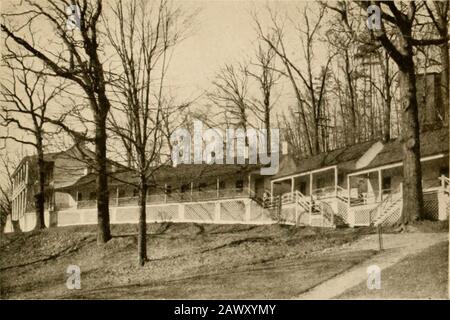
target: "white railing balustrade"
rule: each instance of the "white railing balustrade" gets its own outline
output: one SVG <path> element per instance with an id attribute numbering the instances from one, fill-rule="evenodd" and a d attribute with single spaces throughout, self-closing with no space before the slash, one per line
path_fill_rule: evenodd
<path id="1" fill-rule="evenodd" d="M 229 189 L 195 191 L 177 192 L 173 191 L 170 193 L 164 194 L 151 194 L 146 196 L 146 203 L 149 204 L 170 203 L 206 201 L 219 199 L 246 198 L 253 196 L 254 192 L 244 188 L 231 188 Z M 139 202 L 139 196 L 128 197 L 110 198 L 110 206 L 137 206 Z M 76 207 L 80 209 L 87 208 L 92 208 L 96 207 L 96 200 L 82 200 L 77 202 Z"/>

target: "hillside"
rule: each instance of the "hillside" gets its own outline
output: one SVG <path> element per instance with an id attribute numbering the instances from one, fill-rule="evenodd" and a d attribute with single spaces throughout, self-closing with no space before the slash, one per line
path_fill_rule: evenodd
<path id="1" fill-rule="evenodd" d="M 350 243 L 371 230 L 365 228 L 356 230 L 346 229 L 331 230 L 274 225 L 262 226 L 173 224 L 149 224 L 148 254 L 150 260 L 144 268 L 137 267 L 136 242 L 136 225 L 112 225 L 113 239 L 103 246 L 96 246 L 94 226 L 65 227 L 7 236 L 1 240 L 0 274 L 1 294 L 2 299 L 29 298 L 222 298 L 242 296 L 248 298 L 289 298 L 367 258 L 373 251 L 356 252 L 348 254 L 325 255 L 324 250 Z M 65 285 L 67 277 L 66 268 L 74 264 L 81 267 L 81 290 L 68 290 Z"/>

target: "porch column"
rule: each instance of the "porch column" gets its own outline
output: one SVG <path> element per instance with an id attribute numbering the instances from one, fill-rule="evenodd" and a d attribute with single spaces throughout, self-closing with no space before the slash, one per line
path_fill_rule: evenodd
<path id="1" fill-rule="evenodd" d="M 220 198 L 220 189 L 219 191 L 220 187 L 220 180 L 218 177 L 216 183 L 217 194 L 217 198 Z"/>
<path id="2" fill-rule="evenodd" d="M 293 197 L 294 194 L 294 177 L 292 177 L 291 180 L 291 193 Z"/>
<path id="3" fill-rule="evenodd" d="M 164 184 L 164 202 L 167 203 L 167 184 Z"/>
<path id="4" fill-rule="evenodd" d="M 22 193 L 22 204 L 23 210 L 22 208 L 24 215 L 26 212 L 26 200 L 25 195 L 23 190 Z"/>
<path id="5" fill-rule="evenodd" d="M 380 202 L 383 201 L 382 186 L 382 176 L 381 169 L 378 169 L 378 174 L 379 190 L 379 200 Z"/>
<path id="6" fill-rule="evenodd" d="M 119 187 L 116 187 L 116 206 L 119 206 Z"/>
<path id="7" fill-rule="evenodd" d="M 313 192 L 312 194 L 313 188 L 312 190 L 313 186 L 313 175 L 314 174 L 310 173 L 310 220 L 311 218 L 312 209 L 313 203 Z M 311 220 L 310 221 L 311 223 Z"/>
<path id="8" fill-rule="evenodd" d="M 348 174 L 347 176 L 347 180 L 348 196 L 348 206 L 350 206 L 350 202 L 351 190 L 351 178 Z"/>
<path id="9" fill-rule="evenodd" d="M 335 181 L 335 197 L 337 197 L 338 190 L 337 185 L 338 187 L 338 170 L 336 165 L 335 167 L 334 173 Z"/>
<path id="10" fill-rule="evenodd" d="M 193 194 L 193 183 L 191 180 L 190 187 L 190 193 L 191 199 L 190 199 L 192 202 Z"/>
<path id="11" fill-rule="evenodd" d="M 272 203 L 273 199 L 273 190 L 274 182 L 273 181 L 269 182 L 271 183 L 271 188 L 270 192 L 271 192 L 270 196 L 271 198 L 270 200 Z"/>
<path id="12" fill-rule="evenodd" d="M 248 177 L 248 192 L 250 198 L 251 195 L 251 174 L 249 174 Z"/>

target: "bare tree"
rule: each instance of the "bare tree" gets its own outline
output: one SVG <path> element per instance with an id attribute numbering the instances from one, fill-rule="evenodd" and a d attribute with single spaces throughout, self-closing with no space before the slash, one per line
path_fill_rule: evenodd
<path id="1" fill-rule="evenodd" d="M 35 195 L 36 213 L 36 224 L 35 229 L 41 229 L 45 228 L 44 218 L 45 202 L 45 177 L 44 144 L 45 131 L 47 123 L 45 119 L 47 111 L 57 97 L 65 88 L 63 82 L 50 88 L 48 84 L 48 78 L 44 69 L 37 73 L 30 71 L 33 66 L 28 66 L 26 61 L 13 49 L 6 45 L 6 51 L 3 55 L 3 60 L 6 72 L 8 72 L 1 85 L 1 90 L 0 125 L 10 129 L 15 128 L 23 132 L 27 136 L 20 138 L 16 135 L 7 134 L 0 137 L 0 139 L 9 139 L 22 144 L 29 145 L 35 148 L 37 156 L 38 190 Z"/>
<path id="2" fill-rule="evenodd" d="M 246 72 L 256 83 L 258 87 L 260 95 L 258 98 L 251 98 L 248 103 L 255 116 L 263 123 L 267 133 L 266 140 L 266 149 L 269 153 L 271 150 L 270 136 L 271 120 L 271 112 L 277 100 L 274 96 L 274 88 L 279 81 L 282 75 L 276 71 L 275 59 L 276 55 L 275 51 L 267 45 L 259 44 L 255 55 L 254 62 L 251 63 L 246 70 Z"/>
<path id="3" fill-rule="evenodd" d="M 413 1 L 398 4 L 392 1 L 370 1 L 357 3 L 366 9 L 370 4 L 379 6 L 381 17 L 381 29 L 372 31 L 375 40 L 379 42 L 399 68 L 399 83 L 402 94 L 402 135 L 404 159 L 403 164 L 403 174 L 404 180 L 402 226 L 406 225 L 409 221 L 418 219 L 423 211 L 422 176 L 420 158 L 420 147 L 419 132 L 418 109 L 416 93 L 416 81 L 414 55 L 414 46 L 440 45 L 447 40 L 448 36 L 436 38 L 416 39 L 413 34 L 417 10 L 417 2 Z M 395 33 L 396 37 L 395 41 L 388 37 L 387 25 L 391 28 L 390 32 Z"/>
<path id="4" fill-rule="evenodd" d="M 155 6 L 144 1 L 134 0 L 125 4 L 119 0 L 113 6 L 114 19 L 107 29 L 108 39 L 120 59 L 120 68 L 113 85 L 113 90 L 117 98 L 113 106 L 110 119 L 111 126 L 110 130 L 122 139 L 131 161 L 131 167 L 137 177 L 137 187 L 139 191 L 139 206 L 138 263 L 142 266 L 147 260 L 146 231 L 146 207 L 147 191 L 149 187 L 155 187 L 154 175 L 161 165 L 159 156 L 164 143 L 163 118 L 170 116 L 168 108 L 164 106 L 164 92 L 165 80 L 172 48 L 181 41 L 184 34 L 179 28 L 185 32 L 187 25 L 181 25 L 185 22 L 181 9 L 175 7 L 168 1 L 162 0 Z"/>
<path id="5" fill-rule="evenodd" d="M 249 104 L 249 76 L 246 65 L 242 63 L 236 66 L 231 64 L 226 64 L 217 74 L 213 83 L 213 89 L 207 93 L 207 97 L 213 104 L 219 108 L 219 114 L 225 117 L 221 120 L 225 122 L 226 126 L 239 127 L 246 131 L 250 125 L 249 118 L 250 109 Z M 246 139 L 246 145 L 248 142 Z"/>
<path id="6" fill-rule="evenodd" d="M 314 22 L 310 19 L 311 11 L 306 7 L 300 13 L 303 19 L 301 24 L 291 21 L 302 42 L 303 58 L 306 65 L 304 68 L 295 62 L 289 57 L 285 41 L 284 26 L 279 20 L 276 14 L 269 9 L 268 12 L 271 18 L 270 32 L 265 32 L 256 14 L 254 19 L 260 39 L 266 43 L 279 57 L 285 68 L 282 72 L 291 82 L 302 118 L 302 124 L 307 137 L 308 154 L 317 154 L 324 148 L 320 146 L 321 136 L 321 128 L 323 127 L 325 118 L 324 108 L 326 92 L 325 88 L 329 77 L 329 71 L 332 56 L 328 56 L 325 62 L 318 71 L 314 66 L 315 62 L 314 47 L 318 39 L 318 34 L 326 9 L 321 6 Z"/>
<path id="7" fill-rule="evenodd" d="M 74 136 L 95 143 L 95 169 L 97 173 L 97 218 L 98 222 L 97 243 L 106 243 L 111 237 L 109 218 L 109 202 L 107 172 L 106 121 L 110 108 L 110 103 L 107 93 L 107 85 L 108 81 L 101 56 L 102 46 L 99 29 L 103 4 L 102 0 L 91 1 L 83 0 L 64 1 L 58 2 L 52 0 L 45 3 L 28 0 L 24 4 L 23 11 L 11 13 L 14 17 L 21 16 L 23 20 L 28 22 L 24 25 L 15 26 L 5 23 L 1 23 L 1 30 L 5 35 L 7 41 L 11 41 L 27 51 L 28 55 L 41 62 L 50 70 L 49 76 L 66 79 L 76 86 L 77 90 L 81 90 L 88 101 L 95 127 L 95 134 L 90 137 L 78 132 L 59 119 L 54 119 L 53 123 L 60 125 Z M 68 19 L 66 12 L 68 8 L 79 12 L 79 23 L 76 30 L 71 30 L 66 27 Z M 48 38 L 48 31 L 44 30 L 56 30 L 50 46 L 44 40 Z M 36 30 L 43 30 L 47 33 L 36 42 L 37 34 Z M 35 28 L 36 24 L 40 24 L 40 28 Z"/>

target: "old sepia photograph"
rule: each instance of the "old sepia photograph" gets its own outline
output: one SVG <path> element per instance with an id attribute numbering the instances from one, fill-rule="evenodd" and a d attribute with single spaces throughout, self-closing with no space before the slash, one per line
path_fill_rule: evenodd
<path id="1" fill-rule="evenodd" d="M 449 74 L 450 1 L 190 0 L 2 0 L 0 28 L 0 300 L 171 300 L 173 304 L 164 311 L 170 319 L 196 319 L 234 316 L 281 317 L 285 300 L 301 303 L 310 300 L 449 300 L 449 224 L 450 202 L 449 156 Z"/>

